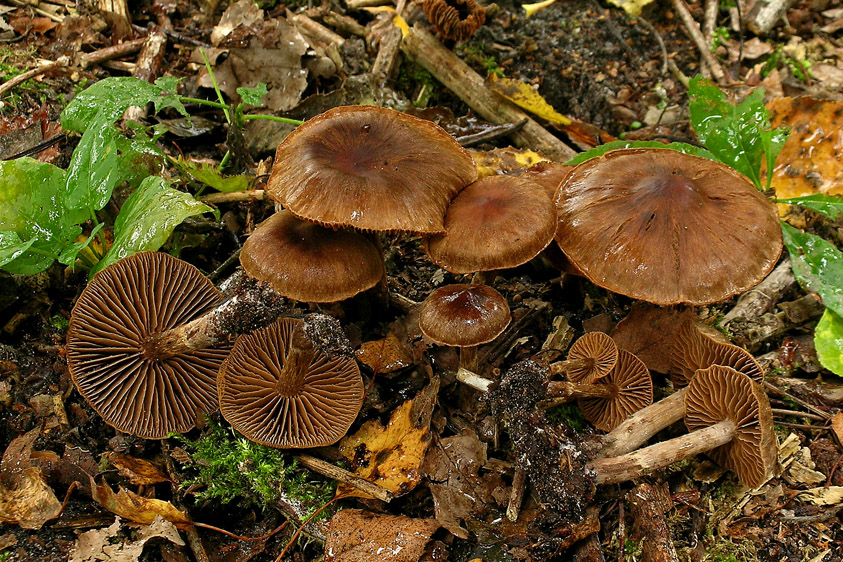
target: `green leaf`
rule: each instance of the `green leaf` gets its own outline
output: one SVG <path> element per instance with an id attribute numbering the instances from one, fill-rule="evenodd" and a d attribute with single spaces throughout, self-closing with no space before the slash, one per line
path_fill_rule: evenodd
<path id="1" fill-rule="evenodd" d="M 795 277 L 806 291 L 818 293 L 826 307 L 839 315 L 843 316 L 843 254 L 831 243 L 815 235 L 803 232 L 783 222 L 781 222 L 783 237 L 790 256 L 791 266 Z"/>
<path id="2" fill-rule="evenodd" d="M 65 189 L 65 172 L 57 167 L 29 158 L 0 162 L 0 245 L 2 256 L 0 267 L 14 274 L 33 274 L 45 270 L 76 237 L 82 230 L 77 224 L 80 213 L 68 205 Z"/>
<path id="3" fill-rule="evenodd" d="M 764 90 L 759 87 L 736 106 L 728 102 L 723 92 L 711 81 L 697 76 L 691 80 L 689 87 L 689 104 L 691 124 L 700 141 L 721 161 L 748 177 L 758 189 L 763 189 L 760 175 L 763 158 L 767 158 L 768 186 L 776 158 L 789 132 L 781 127 L 772 131 L 769 119 L 769 114 L 763 103 Z"/>
<path id="4" fill-rule="evenodd" d="M 104 227 L 105 223 L 99 223 L 92 231 L 85 240 L 79 242 L 75 242 L 65 247 L 62 251 L 58 258 L 58 261 L 63 264 L 69 266 L 75 263 L 78 254 L 90 244 L 98 234 L 100 230 Z"/>
<path id="5" fill-rule="evenodd" d="M 87 209 L 89 214 L 104 207 L 110 198 L 113 190 L 124 179 L 120 171 L 117 140 L 121 135 L 108 117 L 99 116 L 86 130 L 72 155 L 67 174 L 66 186 L 68 203 L 72 208 Z"/>
<path id="6" fill-rule="evenodd" d="M 128 198 L 115 221 L 114 230 L 114 243 L 106 256 L 91 270 L 91 275 L 122 258 L 141 251 L 153 251 L 159 249 L 166 241 L 176 226 L 186 218 L 206 212 L 214 212 L 212 208 L 196 200 L 190 195 L 171 188 L 163 178 L 151 176 L 142 181 L 137 190 Z"/>
<path id="7" fill-rule="evenodd" d="M 224 177 L 215 166 L 186 161 L 180 157 L 178 160 L 171 159 L 182 171 L 198 181 L 205 184 L 214 189 L 221 192 L 226 192 L 243 191 L 249 188 L 254 178 L 244 175 Z"/>
<path id="8" fill-rule="evenodd" d="M 263 105 L 262 98 L 269 92 L 265 83 L 258 83 L 258 85 L 251 88 L 243 87 L 239 87 L 235 90 L 241 97 L 244 104 L 258 106 Z"/>
<path id="9" fill-rule="evenodd" d="M 815 330 L 814 342 L 818 358 L 823 367 L 839 376 L 843 376 L 843 317 L 826 308 Z"/>
<path id="10" fill-rule="evenodd" d="M 785 204 L 801 206 L 812 210 L 822 214 L 832 220 L 837 219 L 843 211 L 843 197 L 834 196 L 823 194 L 813 194 L 811 195 L 793 198 L 779 199 L 775 202 Z"/>
<path id="11" fill-rule="evenodd" d="M 619 140 L 603 144 L 580 154 L 564 164 L 569 165 L 574 165 L 602 155 L 612 150 L 627 148 L 658 148 L 675 150 L 683 153 L 713 160 L 717 160 L 713 154 L 702 148 L 684 143 L 674 143 L 666 144 L 655 141 L 629 141 Z"/>

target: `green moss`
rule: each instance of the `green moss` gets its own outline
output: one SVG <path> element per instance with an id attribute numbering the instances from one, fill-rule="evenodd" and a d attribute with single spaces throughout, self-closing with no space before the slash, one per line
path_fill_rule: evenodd
<path id="1" fill-rule="evenodd" d="M 427 71 L 424 67 L 413 62 L 406 60 L 400 65 L 397 81 L 399 88 L 405 92 L 412 101 L 413 105 L 417 107 L 427 107 L 431 100 L 435 98 L 441 86 L 431 73 Z"/>
<path id="2" fill-rule="evenodd" d="M 567 403 L 549 408 L 546 412 L 547 418 L 552 422 L 558 423 L 564 420 L 569 425 L 579 433 L 584 429 L 586 423 L 578 406 L 574 403 Z"/>
<path id="3" fill-rule="evenodd" d="M 0 82 L 5 82 L 29 70 L 27 63 L 34 61 L 36 52 L 34 47 L 20 48 L 9 46 L 0 46 Z M 46 92 L 49 88 L 48 84 L 34 79 L 30 79 L 23 82 L 3 96 L 0 111 L 7 109 L 15 109 L 21 101 L 21 92 L 26 91 L 35 92 L 42 103 L 46 98 Z"/>
<path id="4" fill-rule="evenodd" d="M 285 501 L 301 509 L 301 516 L 307 516 L 332 498 L 334 491 L 334 483 L 319 478 L 299 466 L 292 454 L 252 442 L 235 433 L 233 429 L 210 419 L 205 435 L 196 441 L 191 441 L 180 435 L 172 436 L 184 444 L 192 459 L 191 467 L 195 475 L 182 483 L 181 488 L 200 488 L 193 494 L 198 503 L 219 502 L 225 504 L 235 501 L 243 507 L 271 508 L 279 501 Z"/>

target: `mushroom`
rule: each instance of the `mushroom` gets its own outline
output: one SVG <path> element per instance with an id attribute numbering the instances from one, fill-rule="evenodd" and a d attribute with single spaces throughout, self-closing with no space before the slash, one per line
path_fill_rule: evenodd
<path id="1" fill-rule="evenodd" d="M 597 484 L 610 484 L 632 479 L 706 451 L 722 466 L 735 472 L 744 485 L 755 488 L 764 483 L 770 476 L 775 464 L 777 451 L 771 407 L 762 387 L 747 376 L 728 367 L 714 366 L 698 371 L 689 384 L 685 398 L 685 421 L 691 433 L 620 456 L 592 460 L 589 466 L 596 474 Z"/>
<path id="2" fill-rule="evenodd" d="M 376 285 L 385 274 L 384 264 L 378 248 L 363 235 L 350 231 L 329 229 L 297 218 L 288 211 L 280 211 L 261 223 L 244 244 L 240 257 L 241 264 L 248 275 L 270 285 L 281 295 L 299 301 L 321 303 L 344 300 Z"/>
<path id="3" fill-rule="evenodd" d="M 618 361 L 618 349 L 613 339 L 603 332 L 594 331 L 584 334 L 570 348 L 567 360 L 549 364 L 550 375 L 556 375 L 564 372 L 572 383 L 592 383 L 610 374 Z"/>
<path id="4" fill-rule="evenodd" d="M 744 291 L 756 284 L 772 270 L 782 250 L 782 236 L 775 206 L 745 178 L 727 165 L 667 149 L 638 149 L 615 150 L 579 164 L 560 186 L 556 199 L 558 213 L 557 242 L 572 264 L 594 283 L 611 291 L 657 304 L 705 304 L 719 301 Z"/>
<path id="5" fill-rule="evenodd" d="M 229 357 L 219 371 L 218 381 L 220 410 L 227 421 L 238 431 L 252 441 L 276 448 L 300 448 L 332 445 L 344 435 L 356 417 L 362 404 L 364 389 L 359 369 L 353 359 L 340 353 L 326 352 L 317 348 L 308 333 L 308 323 L 297 319 L 281 318 L 265 328 L 238 337 Z"/>
<path id="6" fill-rule="evenodd" d="M 477 368 L 477 346 L 490 342 L 500 335 L 509 324 L 511 319 L 509 307 L 504 297 L 491 287 L 481 284 L 454 284 L 437 288 L 422 303 L 419 312 L 419 325 L 423 335 L 434 343 L 460 348 L 460 371 L 470 371 L 469 375 L 475 373 Z"/>
<path id="7" fill-rule="evenodd" d="M 267 192 L 298 217 L 330 227 L 349 227 L 365 231 L 381 231 L 435 234 L 445 231 L 443 219 L 448 204 L 459 191 L 477 178 L 477 171 L 469 154 L 443 129 L 431 122 L 395 111 L 374 106 L 346 106 L 332 109 L 309 120 L 295 130 L 278 146 L 272 172 L 267 185 Z"/>
<path id="8" fill-rule="evenodd" d="M 464 189 L 453 199 L 447 210 L 444 221 L 445 233 L 428 237 L 423 242 L 426 253 L 434 263 L 453 273 L 477 273 L 512 268 L 530 261 L 553 240 L 556 218 L 552 200 L 540 185 L 519 177 L 498 175 L 481 178 Z M 480 275 L 474 282 L 488 281 L 487 277 Z"/>
<path id="9" fill-rule="evenodd" d="M 194 267 L 165 253 L 142 252 L 120 260 L 98 273 L 82 293 L 72 311 L 67 343 L 67 359 L 71 376 L 80 394 L 105 421 L 120 431 L 148 439 L 162 439 L 172 432 L 185 432 L 194 427 L 201 416 L 217 410 L 216 374 L 231 346 L 225 341 L 217 341 L 216 346 L 202 349 L 160 345 L 160 336 L 209 312 L 223 300 L 222 294 Z"/>
<path id="10" fill-rule="evenodd" d="M 702 334 L 693 321 L 686 317 L 680 325 L 671 342 L 671 349 L 675 358 L 675 365 L 683 365 L 676 368 L 677 372 L 692 373 L 716 365 L 729 367 L 749 377 L 760 384 L 763 380 L 763 371 L 751 354 L 738 346 L 716 341 Z M 640 410 L 622 422 L 604 437 L 600 456 L 617 456 L 636 449 L 654 435 L 682 418 L 684 414 L 684 398 L 687 391 L 685 387 L 655 403 Z"/>

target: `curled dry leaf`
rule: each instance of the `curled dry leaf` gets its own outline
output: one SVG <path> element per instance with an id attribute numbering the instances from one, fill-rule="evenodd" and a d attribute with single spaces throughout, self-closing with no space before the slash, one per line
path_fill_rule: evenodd
<path id="1" fill-rule="evenodd" d="M 346 509 L 335 514 L 331 520 L 327 535 L 325 550 L 325 562 L 369 562 L 373 560 L 396 562 L 417 562 L 422 555 L 431 535 L 439 526 L 438 522 L 428 519 L 414 519 L 407 517 L 378 514 L 352 509 Z"/>
<path id="2" fill-rule="evenodd" d="M 169 502 L 156 499 L 144 498 L 122 487 L 115 493 L 107 483 L 97 484 L 92 476 L 90 482 L 92 498 L 103 507 L 114 514 L 138 523 L 151 524 L 158 516 L 173 523 L 180 529 L 188 528 L 192 523 L 186 513 L 178 509 Z"/>
<path id="3" fill-rule="evenodd" d="M 359 362 L 369 367 L 376 373 L 389 373 L 397 371 L 413 364 L 413 359 L 409 354 L 395 335 L 389 334 L 384 338 L 363 343 L 356 353 L 356 357 Z"/>
<path id="4" fill-rule="evenodd" d="M 413 489 L 421 480 L 420 467 L 430 440 L 429 427 L 429 419 L 419 427 L 414 424 L 413 411 L 414 400 L 409 400 L 397 408 L 392 414 L 388 423 L 385 427 L 376 419 L 365 422 L 357 432 L 342 439 L 339 444 L 339 452 L 351 462 L 353 471 L 363 478 L 384 487 L 396 495 L 402 495 Z M 371 497 L 363 492 L 340 483 L 335 494 L 339 497 Z"/>
<path id="5" fill-rule="evenodd" d="M 136 485 L 150 485 L 168 481 L 170 479 L 149 462 L 145 460 L 136 458 L 116 452 L 109 452 L 105 454 L 106 459 L 117 469 L 120 475 L 128 479 L 131 484 Z"/>
<path id="6" fill-rule="evenodd" d="M 69 562 L 96 562 L 106 560 L 110 562 L 133 562 L 140 559 L 144 546 L 150 539 L 158 537 L 166 539 L 175 544 L 181 546 L 185 545 L 173 523 L 165 520 L 160 516 L 156 516 L 152 523 L 139 529 L 137 540 L 120 539 L 121 523 L 119 518 L 115 518 L 115 522 L 107 528 L 95 529 L 80 534 L 70 553 Z"/>
<path id="7" fill-rule="evenodd" d="M 32 447 L 41 430 L 36 428 L 11 442 L 6 450 L 0 463 L 0 522 L 17 524 L 26 529 L 38 529 L 46 522 L 58 516 L 61 511 L 61 504 L 45 481 L 42 471 L 31 464 Z"/>

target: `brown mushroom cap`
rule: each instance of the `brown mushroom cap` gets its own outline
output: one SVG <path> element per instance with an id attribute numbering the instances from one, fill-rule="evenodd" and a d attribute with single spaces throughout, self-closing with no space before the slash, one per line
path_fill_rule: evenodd
<path id="1" fill-rule="evenodd" d="M 672 354 L 672 366 L 669 373 L 673 382 L 676 387 L 686 386 L 698 370 L 717 365 L 730 367 L 748 376 L 756 382 L 761 383 L 764 377 L 763 370 L 751 354 L 742 348 L 728 343 L 717 341 L 702 332 L 692 318 L 684 317 L 672 338 L 670 347 Z"/>
<path id="2" fill-rule="evenodd" d="M 296 325 L 300 320 L 282 318 L 267 327 L 239 337 L 228 359 L 220 370 L 218 382 L 220 411 L 234 428 L 252 441 L 278 448 L 300 448 L 321 446 L 333 444 L 343 436 L 356 417 L 362 404 L 364 390 L 361 376 L 354 360 L 341 355 L 329 356 L 317 351 L 304 377 L 303 383 L 297 388 L 284 385 L 279 379 Z"/>
<path id="3" fill-rule="evenodd" d="M 603 332 L 589 332 L 580 337 L 571 347 L 568 354 L 568 362 L 583 360 L 588 363 L 582 367 L 569 369 L 567 373 L 568 380 L 575 383 L 591 383 L 608 375 L 615 369 L 619 356 L 618 349 L 613 339 Z"/>
<path id="4" fill-rule="evenodd" d="M 550 161 L 541 161 L 527 168 L 519 177 L 532 181 L 541 185 L 550 196 L 555 199 L 558 189 L 561 184 L 572 172 L 576 167 L 572 165 L 568 165 Z"/>
<path id="5" fill-rule="evenodd" d="M 445 216 L 445 234 L 432 236 L 424 240 L 424 246 L 428 255 L 436 264 L 453 273 L 470 273 L 516 267 L 532 259 L 552 241 L 557 221 L 552 200 L 540 185 L 519 177 L 500 175 L 481 178 L 461 191 L 450 204 Z"/>
<path id="6" fill-rule="evenodd" d="M 743 176 L 724 164 L 666 149 L 621 149 L 581 163 L 560 187 L 556 201 L 558 212 L 557 242 L 573 264 L 592 282 L 614 292 L 662 305 L 682 303 L 705 304 L 720 301 L 754 286 L 772 270 L 782 250 L 782 236 L 775 207 Z"/>
<path id="7" fill-rule="evenodd" d="M 454 284 L 441 287 L 433 291 L 421 305 L 419 315 L 419 325 L 424 336 L 437 344 L 458 347 L 471 347 L 490 342 L 503 332 L 511 320 L 509 308 L 505 298 L 493 288 L 480 284 Z"/>
<path id="8" fill-rule="evenodd" d="M 617 362 L 613 370 L 605 377 L 597 382 L 613 387 L 613 394 L 606 398 L 595 397 L 583 398 L 577 398 L 578 405 L 584 417 L 597 428 L 607 432 L 613 429 L 630 415 L 652 403 L 653 397 L 653 388 L 651 375 L 645 364 L 633 354 L 624 350 L 619 350 Z"/>
<path id="9" fill-rule="evenodd" d="M 335 108 L 309 120 L 291 133 L 278 147 L 267 190 L 270 195 L 299 217 L 328 226 L 346 226 L 369 231 L 389 231 L 431 234 L 444 232 L 443 216 L 450 201 L 461 189 L 476 179 L 477 171 L 469 154 L 445 131 L 431 122 L 388 109 L 372 106 L 347 106 Z"/>
<path id="10" fill-rule="evenodd" d="M 768 479 L 775 465 L 777 450 L 771 406 L 763 388 L 748 377 L 728 367 L 714 366 L 698 371 L 690 383 L 685 398 L 685 423 L 690 431 L 707 427 L 724 420 L 732 420 L 737 432 L 730 442 L 708 453 L 721 465 L 735 472 L 742 483 L 751 487 L 760 486 Z"/>
<path id="11" fill-rule="evenodd" d="M 307 302 L 335 302 L 349 298 L 376 285 L 384 274 L 384 266 L 377 247 L 364 236 L 353 231 L 333 230 L 297 218 L 288 211 L 280 211 L 261 223 L 244 244 L 240 257 L 241 264 L 248 275 L 269 284 L 280 294 L 291 299 Z"/>
<path id="12" fill-rule="evenodd" d="M 99 272 L 85 289 L 73 309 L 68 334 L 67 357 L 70 373 L 79 392 L 97 413 L 110 425 L 121 431 L 144 438 L 160 440 L 172 432 L 185 432 L 194 427 L 200 416 L 217 410 L 216 374 L 231 346 L 227 344 L 180 354 L 161 360 L 147 358 L 144 345 L 151 336 L 187 323 L 210 311 L 223 300 L 222 295 L 198 269 L 165 253 L 142 252 L 123 259 Z"/>

